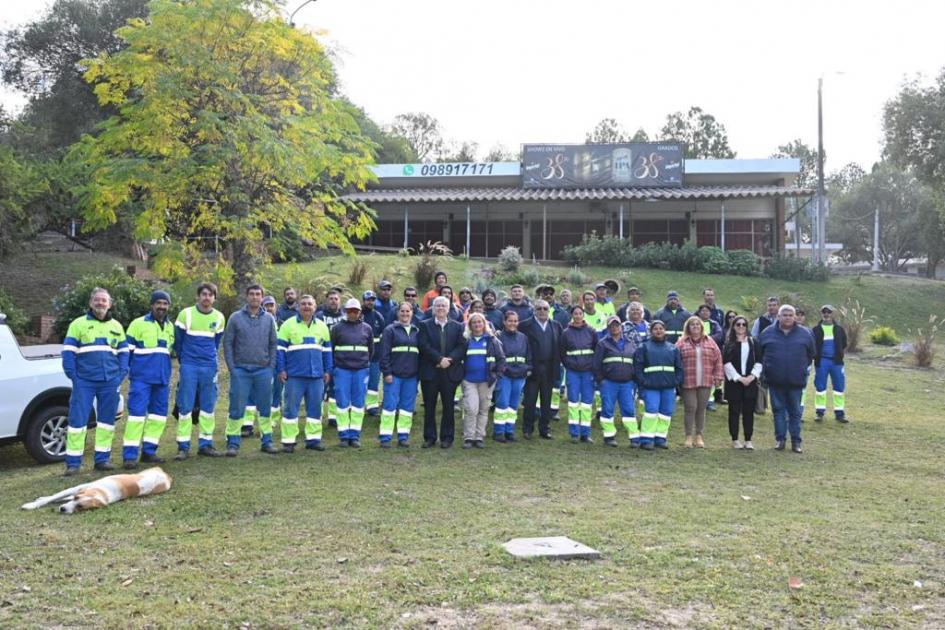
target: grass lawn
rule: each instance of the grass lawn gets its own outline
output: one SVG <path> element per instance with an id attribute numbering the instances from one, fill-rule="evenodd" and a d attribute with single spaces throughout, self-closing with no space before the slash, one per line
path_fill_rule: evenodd
<path id="1" fill-rule="evenodd" d="M 771 415 L 758 418 L 754 452 L 730 450 L 724 408 L 710 416 L 706 450 L 683 450 L 680 409 L 673 420 L 670 451 L 648 453 L 628 449 L 623 433 L 619 450 L 606 447 L 568 443 L 564 423 L 552 425 L 558 439 L 499 445 L 488 440 L 485 451 L 419 450 L 420 427 L 415 425 L 410 451 L 378 449 L 376 420 L 368 423 L 361 451 L 337 448 L 333 429 L 326 432 L 329 451 L 270 456 L 256 451 L 257 440 L 247 441 L 239 459 L 195 460 L 165 465 L 175 484 L 168 494 L 73 516 L 19 511 L 19 504 L 67 487 L 59 466 L 35 467 L 20 445 L 0 447 L 0 627 L 299 627 L 303 626 L 444 627 L 944 627 L 945 623 L 945 482 L 942 454 L 943 365 L 939 359 L 935 370 L 913 370 L 885 351 L 871 348 L 848 362 L 850 424 L 814 423 L 809 408 L 803 455 L 774 452 Z M 602 551 L 601 561 L 515 561 L 499 545 L 513 536 L 567 535 Z M 161 450 L 173 453 L 173 420 Z M 788 588 L 791 576 L 803 581 L 801 589 Z"/>

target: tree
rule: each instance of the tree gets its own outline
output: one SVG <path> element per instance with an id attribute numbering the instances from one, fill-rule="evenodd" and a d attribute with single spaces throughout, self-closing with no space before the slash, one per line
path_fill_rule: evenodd
<path id="1" fill-rule="evenodd" d="M 411 147 L 404 138 L 381 128 L 366 114 L 362 108 L 347 101 L 347 99 L 341 99 L 348 104 L 351 113 L 363 134 L 375 144 L 375 156 L 377 163 L 412 163 L 418 161 L 418 157 Z"/>
<path id="2" fill-rule="evenodd" d="M 627 142 L 629 137 L 625 130 L 619 124 L 614 118 L 604 118 L 595 126 L 593 130 L 586 135 L 585 143 L 590 144 L 618 143 Z"/>
<path id="3" fill-rule="evenodd" d="M 672 140 L 686 144 L 685 158 L 689 159 L 734 158 L 737 154 L 730 148 L 725 127 L 710 114 L 706 113 L 699 107 L 691 107 L 687 113 L 677 112 L 668 115 L 665 123 L 660 132 L 660 140 Z"/>
<path id="4" fill-rule="evenodd" d="M 876 165 L 871 173 L 864 176 L 853 188 L 834 203 L 831 215 L 831 231 L 844 245 L 843 255 L 846 259 L 852 261 L 872 259 L 874 210 L 879 209 L 880 226 L 879 259 L 883 269 L 889 271 L 900 271 L 908 258 L 922 254 L 924 247 L 920 234 L 923 216 L 937 209 L 936 201 L 929 189 L 921 184 L 912 173 L 903 171 L 887 161 Z"/>
<path id="5" fill-rule="evenodd" d="M 412 149 L 420 161 L 426 162 L 438 160 L 446 152 L 446 144 L 441 133 L 438 120 L 430 115 L 424 113 L 417 112 L 397 115 L 389 130 L 394 135 L 403 138 Z"/>
<path id="6" fill-rule="evenodd" d="M 885 104 L 883 113 L 884 153 L 893 163 L 914 169 L 917 176 L 927 184 L 942 187 L 945 183 L 945 68 L 932 85 L 922 85 L 917 79 L 904 83 L 899 94 Z"/>
<path id="7" fill-rule="evenodd" d="M 919 210 L 918 224 L 920 251 L 925 255 L 927 262 L 925 273 L 926 277 L 931 278 L 936 277 L 936 271 L 939 265 L 945 261 L 945 211 L 945 201 L 939 193 L 934 196 L 934 202 L 922 204 Z"/>
<path id="8" fill-rule="evenodd" d="M 650 142 L 649 136 L 645 130 L 640 126 L 630 139 L 629 141 L 632 142 L 646 143 Z"/>
<path id="9" fill-rule="evenodd" d="M 130 216 L 137 239 L 202 239 L 195 242 L 222 243 L 220 265 L 232 269 L 239 282 L 251 278 L 257 265 L 268 257 L 262 236 L 291 226 L 317 246 L 333 245 L 351 253 L 349 238 L 366 236 L 374 226 L 368 210 L 339 200 L 345 189 L 363 187 L 372 176 L 368 166 L 373 158 L 369 142 L 361 133 L 348 105 L 329 94 L 336 78 L 331 63 L 317 40 L 285 23 L 275 0 L 151 0 L 149 22 L 136 18 L 117 32 L 125 44 L 120 52 L 86 60 L 86 75 L 102 105 L 119 112 L 100 125 L 97 137 L 85 135 L 69 154 L 81 177 L 78 199 L 89 229 L 99 229 Z"/>
<path id="10" fill-rule="evenodd" d="M 797 180 L 797 186 L 803 188 L 816 188 L 817 184 L 818 153 L 799 138 L 778 147 L 776 152 L 769 157 L 774 158 L 795 158 L 800 160 L 800 171 Z"/>
<path id="11" fill-rule="evenodd" d="M 466 141 L 460 144 L 456 149 L 455 153 L 440 155 L 439 160 L 446 162 L 476 162 L 477 160 L 478 143 Z"/>
<path id="12" fill-rule="evenodd" d="M 826 185 L 829 195 L 838 197 L 849 192 L 866 177 L 867 173 L 860 165 L 854 162 L 850 162 L 843 167 L 838 171 L 833 172 L 826 177 L 827 182 Z"/>
<path id="13" fill-rule="evenodd" d="M 124 42 L 114 33 L 130 19 L 144 17 L 147 13 L 147 0 L 56 0 L 42 16 L 27 25 L 4 32 L 0 69 L 5 83 L 25 93 L 30 99 L 20 120 L 33 129 L 30 139 L 34 151 L 53 151 L 66 147 L 107 117 L 108 113 L 100 108 L 91 86 L 83 80 L 80 61 L 103 53 L 114 54 L 122 48 Z"/>
<path id="14" fill-rule="evenodd" d="M 484 162 L 521 162 L 521 156 L 520 152 L 516 153 L 508 149 L 502 144 L 495 144 L 484 157 Z"/>

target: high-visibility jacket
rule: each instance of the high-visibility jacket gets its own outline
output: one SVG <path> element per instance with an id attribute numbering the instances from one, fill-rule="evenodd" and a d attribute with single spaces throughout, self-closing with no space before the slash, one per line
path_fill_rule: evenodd
<path id="1" fill-rule="evenodd" d="M 109 316 L 103 321 L 98 320 L 90 310 L 86 315 L 76 318 L 69 326 L 62 350 L 62 363 L 65 374 L 72 380 L 78 379 L 90 381 L 110 381 L 127 375 L 129 363 L 128 347 L 124 330 L 120 323 Z"/>
<path id="2" fill-rule="evenodd" d="M 333 325 L 330 332 L 333 354 L 334 366 L 340 368 L 348 370 L 357 370 L 364 369 L 369 367 L 374 345 L 372 328 L 360 320 L 353 322 L 345 319 Z"/>
<path id="3" fill-rule="evenodd" d="M 559 354 L 561 362 L 568 370 L 583 372 L 591 372 L 593 365 L 593 356 L 598 340 L 596 332 L 589 324 L 578 326 L 571 324 L 561 334 L 559 342 Z"/>
<path id="4" fill-rule="evenodd" d="M 174 340 L 174 350 L 181 364 L 192 365 L 202 367 L 217 367 L 217 353 L 225 331 L 225 318 L 220 311 L 213 309 L 208 313 L 202 313 L 196 305 L 181 310 L 176 321 L 177 329 Z"/>
<path id="5" fill-rule="evenodd" d="M 405 326 L 398 321 L 386 327 L 382 335 L 380 347 L 378 353 L 381 371 L 385 377 L 391 375 L 400 378 L 416 378 L 419 373 L 419 362 L 420 358 L 418 340 L 419 327 L 411 323 Z"/>
<path id="6" fill-rule="evenodd" d="M 531 350 L 528 337 L 523 333 L 517 331 L 513 333 L 503 330 L 496 335 L 498 339 L 502 344 L 506 362 L 503 376 L 516 379 L 524 378 L 531 369 Z"/>
<path id="7" fill-rule="evenodd" d="M 681 356 L 678 349 L 668 341 L 668 334 L 661 343 L 651 339 L 639 346 L 634 355 L 634 379 L 642 389 L 667 389 L 674 388 L 682 384 L 684 375 Z"/>
<path id="8" fill-rule="evenodd" d="M 154 385 L 165 385 L 169 383 L 171 371 L 171 352 L 174 346 L 176 326 L 166 318 L 164 322 L 158 322 L 149 313 L 132 321 L 127 330 L 127 340 L 130 353 L 130 379 Z"/>
<path id="9" fill-rule="evenodd" d="M 330 334 L 328 327 L 323 321 L 313 317 L 307 324 L 300 314 L 288 319 L 280 326 L 278 334 L 277 360 L 276 369 L 277 373 L 284 371 L 291 377 L 319 378 L 332 370 L 333 362 Z"/>
<path id="10" fill-rule="evenodd" d="M 607 380 L 619 383 L 624 383 L 634 380 L 634 372 L 633 357 L 637 346 L 634 342 L 622 338 L 618 342 L 608 335 L 598 341 L 594 356 L 594 369 L 595 379 L 599 381 Z"/>
<path id="11" fill-rule="evenodd" d="M 605 313 L 600 307 L 600 305 L 596 305 L 594 314 L 585 311 L 584 315 L 585 323 L 590 326 L 596 331 L 604 331 L 607 327 L 606 321 L 610 315 Z"/>

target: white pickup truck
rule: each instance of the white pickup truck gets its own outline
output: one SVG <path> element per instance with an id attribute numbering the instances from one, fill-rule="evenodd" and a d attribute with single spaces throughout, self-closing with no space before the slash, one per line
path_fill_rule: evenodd
<path id="1" fill-rule="evenodd" d="M 22 441 L 30 455 L 41 463 L 51 463 L 64 459 L 68 420 L 68 408 L 72 385 L 62 370 L 61 359 L 61 345 L 20 346 L 5 320 L 5 316 L 0 313 L 0 444 Z"/>

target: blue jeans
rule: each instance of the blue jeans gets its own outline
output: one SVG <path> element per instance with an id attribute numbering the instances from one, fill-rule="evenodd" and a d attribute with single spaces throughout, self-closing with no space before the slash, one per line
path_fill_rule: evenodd
<path id="1" fill-rule="evenodd" d="M 256 401 L 272 401 L 272 369 L 267 366 L 257 367 L 243 367 L 235 366 L 231 373 L 231 378 L 229 396 L 229 417 L 231 422 L 242 422 L 250 396 Z M 241 437 L 237 431 L 236 435 L 227 434 L 227 445 L 239 448 L 241 441 Z M 272 431 L 261 434 L 261 444 L 264 445 L 272 443 Z M 269 417 L 270 409 L 260 409 L 260 415 Z M 261 432 L 264 427 L 260 426 Z"/>
<path id="2" fill-rule="evenodd" d="M 786 441 L 786 434 L 790 432 L 791 442 L 795 445 L 800 445 L 802 441 L 801 436 L 801 409 L 800 404 L 803 388 L 799 387 L 780 387 L 769 384 L 769 392 L 774 420 L 776 442 Z"/>

